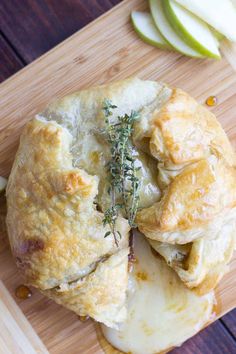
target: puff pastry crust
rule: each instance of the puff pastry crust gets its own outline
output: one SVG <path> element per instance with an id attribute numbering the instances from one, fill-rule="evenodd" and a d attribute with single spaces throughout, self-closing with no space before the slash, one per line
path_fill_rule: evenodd
<path id="1" fill-rule="evenodd" d="M 131 78 L 120 82 L 84 90 L 67 96 L 52 103 L 28 123 L 23 132 L 7 188 L 7 202 L 8 206 L 7 225 L 13 255 L 27 282 L 38 288 L 49 297 L 80 315 L 88 315 L 114 328 L 126 317 L 126 294 L 128 278 L 129 227 L 124 215 L 119 217 L 117 227 L 122 236 L 117 249 L 112 237 L 103 237 L 108 228 L 103 226 L 103 213 L 109 204 L 109 197 L 107 192 L 106 165 L 110 158 L 109 149 L 102 133 L 104 127 L 103 102 L 106 97 L 117 106 L 111 119 L 116 120 L 118 116 L 135 110 L 139 112 L 140 118 L 134 126 L 133 141 L 136 147 L 134 152 L 141 182 L 140 197 L 140 208 L 136 220 L 139 230 L 144 233 L 152 245 L 176 271 L 188 287 L 208 290 L 215 285 L 224 272 L 232 253 L 234 229 L 226 226 L 234 223 L 235 215 L 229 220 L 226 216 L 236 207 L 235 155 L 225 133 L 213 115 L 180 89 L 171 89 L 161 83 Z M 185 261 L 176 266 L 173 257 L 177 249 L 185 253 Z M 211 255 L 208 259 L 208 249 L 212 249 Z M 225 256 L 220 256 L 219 247 Z"/>
<path id="2" fill-rule="evenodd" d="M 235 155 L 225 133 L 213 114 L 199 104 L 192 98 L 181 90 L 175 89 L 169 99 L 159 111 L 154 110 L 149 122 L 149 128 L 143 132 L 146 140 L 148 137 L 150 153 L 158 160 L 159 184 L 162 191 L 162 199 L 149 208 L 142 209 L 138 214 L 136 220 L 140 230 L 149 238 L 165 242 L 176 243 L 187 243 L 204 235 L 204 229 L 200 235 L 198 230 L 202 225 L 206 225 L 221 213 L 234 207 L 236 202 L 235 169 Z"/>
<path id="3" fill-rule="evenodd" d="M 236 245 L 236 235 L 235 231 L 236 227 L 236 209 L 232 209 L 227 215 L 223 214 L 224 222 L 218 220 L 212 227 L 211 231 L 207 237 L 204 236 L 194 241 L 194 242 L 182 245 L 165 243 L 157 241 L 149 240 L 151 245 L 166 261 L 168 265 L 176 271 L 180 278 L 185 284 L 188 287 L 196 290 L 199 295 L 202 295 L 209 292 L 214 289 L 220 280 L 229 268 L 228 264 L 230 261 Z"/>
<path id="4" fill-rule="evenodd" d="M 120 114 L 130 113 L 132 109 L 139 110 L 155 100 L 163 86 L 154 82 L 129 79 L 125 81 L 86 90 L 73 94 L 54 102 L 27 124 L 22 134 L 20 144 L 10 176 L 7 189 L 7 201 L 8 205 L 7 224 L 11 248 L 17 264 L 24 276 L 27 283 L 37 287 L 60 303 L 81 315 L 88 315 L 113 327 L 126 318 L 126 295 L 128 276 L 129 227 L 126 219 L 120 216 L 116 226 L 122 237 L 117 248 L 112 237 L 103 238 L 108 228 L 103 226 L 103 211 L 107 208 L 106 175 L 106 164 L 109 158 L 109 150 L 101 133 L 101 129 L 104 125 L 104 117 L 102 107 L 104 99 L 109 98 L 119 107 L 114 114 L 114 120 Z M 136 151 L 142 181 L 141 199 L 144 206 L 148 206 L 160 198 L 155 172 L 155 163 L 144 153 Z"/>
<path id="5" fill-rule="evenodd" d="M 235 183 L 236 177 L 234 168 L 225 164 L 223 160 L 217 160 L 213 155 L 211 158 L 201 160 L 187 166 L 178 174 L 163 192 L 163 197 L 159 202 L 146 209 L 142 209 L 137 216 L 137 223 L 141 232 L 151 239 L 165 242 L 183 244 L 190 242 L 200 237 L 206 236 L 211 223 L 216 221 L 220 214 L 231 210 L 236 204 L 236 185 Z"/>
<path id="6" fill-rule="evenodd" d="M 166 261 L 177 273 L 182 281 L 190 288 L 194 289 L 201 294 L 205 293 L 214 288 L 227 270 L 235 245 L 235 227 L 236 185 L 235 154 L 225 133 L 213 114 L 199 104 L 186 93 L 179 89 L 174 89 L 169 98 L 159 110 L 154 110 L 150 116 L 148 123 L 137 139 L 145 140 L 151 155 L 158 160 L 158 182 L 162 195 L 160 200 L 148 208 L 143 208 L 137 215 L 136 221 L 140 231 L 147 236 L 152 247 L 163 256 Z"/>
<path id="7" fill-rule="evenodd" d="M 44 291 L 44 293 L 58 303 L 65 306 L 71 310 L 84 316 L 88 314 L 96 320 L 105 324 L 110 327 L 115 327 L 125 319 L 126 315 L 126 293 L 123 288 L 128 281 L 128 274 L 127 270 L 128 264 L 128 249 L 123 249 L 111 256 L 103 262 L 100 262 L 94 272 L 90 273 L 88 276 L 71 283 L 61 284 L 60 287 Z"/>

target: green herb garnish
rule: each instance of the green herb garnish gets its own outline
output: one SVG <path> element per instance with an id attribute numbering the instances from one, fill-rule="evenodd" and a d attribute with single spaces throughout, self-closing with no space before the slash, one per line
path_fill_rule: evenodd
<path id="1" fill-rule="evenodd" d="M 124 210 L 130 226 L 135 227 L 134 221 L 138 206 L 140 182 L 137 176 L 137 171 L 140 169 L 135 167 L 135 159 L 133 155 L 134 148 L 131 141 L 131 137 L 133 130 L 133 125 L 136 120 L 139 119 L 139 114 L 132 110 L 130 115 L 126 114 L 122 116 L 118 116 L 116 123 L 111 122 L 112 110 L 117 108 L 110 100 L 106 99 L 103 104 L 103 110 L 105 117 L 107 140 L 110 146 L 111 152 L 111 159 L 108 163 L 109 181 L 109 187 L 108 192 L 111 197 L 111 207 L 105 211 L 104 215 L 103 224 L 110 226 L 110 231 L 106 232 L 105 237 L 107 237 L 112 234 L 116 244 L 118 247 L 118 240 L 117 235 L 121 238 L 120 232 L 116 230 L 116 220 L 118 217 L 120 208 Z M 117 199 L 120 199 L 121 196 L 122 202 L 117 204 Z"/>

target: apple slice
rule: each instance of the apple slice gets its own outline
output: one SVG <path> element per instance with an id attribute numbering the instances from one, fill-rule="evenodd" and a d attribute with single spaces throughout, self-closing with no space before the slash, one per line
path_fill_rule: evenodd
<path id="1" fill-rule="evenodd" d="M 176 32 L 188 45 L 203 55 L 214 58 L 219 59 L 221 56 L 218 47 L 219 47 L 219 43 L 214 35 L 211 31 L 206 23 L 196 16 L 174 1 L 172 0 L 164 0 L 163 5 L 164 11 L 168 20 Z"/>
<path id="2" fill-rule="evenodd" d="M 226 37 L 221 33 L 216 30 L 216 29 L 209 25 L 208 25 L 210 29 L 218 41 L 220 46 L 220 41 L 221 41 Z"/>
<path id="3" fill-rule="evenodd" d="M 132 11 L 131 16 L 132 21 L 134 28 L 140 37 L 142 39 L 146 42 L 154 46 L 161 48 L 167 49 L 171 49 L 171 48 L 162 36 L 156 27 L 154 22 L 150 14 L 146 12 L 144 12 Z"/>
<path id="4" fill-rule="evenodd" d="M 1 176 L 0 177 L 0 193 L 1 193 L 5 190 L 7 183 L 7 179 Z"/>
<path id="5" fill-rule="evenodd" d="M 229 0 L 176 0 L 178 3 L 199 17 L 213 27 L 219 32 L 232 41 L 236 41 L 236 8 L 233 3 Z"/>
<path id="6" fill-rule="evenodd" d="M 201 58 L 205 57 L 197 51 L 188 46 L 174 30 L 169 23 L 164 13 L 162 2 L 161 0 L 151 0 L 149 1 L 151 13 L 153 17 L 155 23 L 160 32 L 167 42 L 167 43 L 173 47 L 178 51 L 188 56 L 200 58 Z"/>

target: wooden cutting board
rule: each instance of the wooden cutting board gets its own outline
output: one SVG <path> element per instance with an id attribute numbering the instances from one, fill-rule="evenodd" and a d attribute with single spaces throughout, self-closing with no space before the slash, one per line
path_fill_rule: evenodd
<path id="1" fill-rule="evenodd" d="M 224 57 L 221 61 L 197 60 L 184 57 L 178 54 L 159 50 L 143 43 L 134 32 L 129 19 L 131 10 L 135 9 L 142 10 L 146 9 L 146 2 L 142 0 L 126 0 L 15 75 L 0 85 L 0 175 L 8 176 L 23 126 L 34 114 L 42 109 L 51 99 L 62 96 L 79 89 L 136 75 L 143 79 L 159 80 L 164 81 L 173 86 L 181 87 L 203 104 L 209 95 L 216 95 L 219 101 L 217 106 L 211 108 L 222 124 L 235 148 L 236 148 L 236 48 L 227 43 L 223 44 Z M 1 196 L 0 212 L 0 300 L 1 317 L 0 322 L 0 349 L 11 342 L 11 351 L 6 351 L 7 345 L 2 353 L 47 353 L 47 349 L 51 354 L 68 353 L 98 354 L 103 352 L 99 343 L 95 326 L 91 321 L 81 323 L 75 314 L 60 307 L 34 290 L 32 298 L 25 301 L 19 301 L 14 296 L 15 287 L 21 282 L 9 250 L 4 224 L 5 206 Z M 236 256 L 231 263 L 231 269 L 221 282 L 217 290 L 218 306 L 218 317 L 236 306 Z"/>

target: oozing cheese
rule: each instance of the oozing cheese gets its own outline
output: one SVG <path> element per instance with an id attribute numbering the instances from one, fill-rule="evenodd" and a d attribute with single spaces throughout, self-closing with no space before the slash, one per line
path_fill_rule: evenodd
<path id="1" fill-rule="evenodd" d="M 163 260 L 152 253 L 149 245 L 142 235 L 136 234 L 134 250 L 137 261 L 134 265 L 129 281 L 128 302 L 128 316 L 126 322 L 120 326 L 120 330 L 114 330 L 103 325 L 102 329 L 106 338 L 113 346 L 126 353 L 130 352 L 133 354 L 153 354 L 163 351 L 180 344 L 200 330 L 211 318 L 212 310 L 214 302 L 214 296 L 213 292 L 203 296 L 198 296 L 193 292 L 186 288 L 176 275 L 166 264 Z"/>
<path id="2" fill-rule="evenodd" d="M 98 204 L 103 211 L 107 209 L 110 205 L 110 196 L 107 191 L 109 186 L 107 168 L 107 164 L 110 159 L 110 148 L 106 142 L 106 138 L 99 130 L 94 127 L 83 134 L 81 133 L 75 141 L 72 151 L 74 156 L 75 165 L 83 169 L 90 174 L 99 176 L 99 193 L 97 199 Z M 140 199 L 139 202 L 139 207 L 144 208 L 152 205 L 152 204 L 160 199 L 160 191 L 157 182 L 157 162 L 145 153 L 141 151 L 133 150 L 133 154 L 135 157 L 135 166 L 141 168 L 138 172 L 138 176 L 141 183 L 139 194 Z"/>

